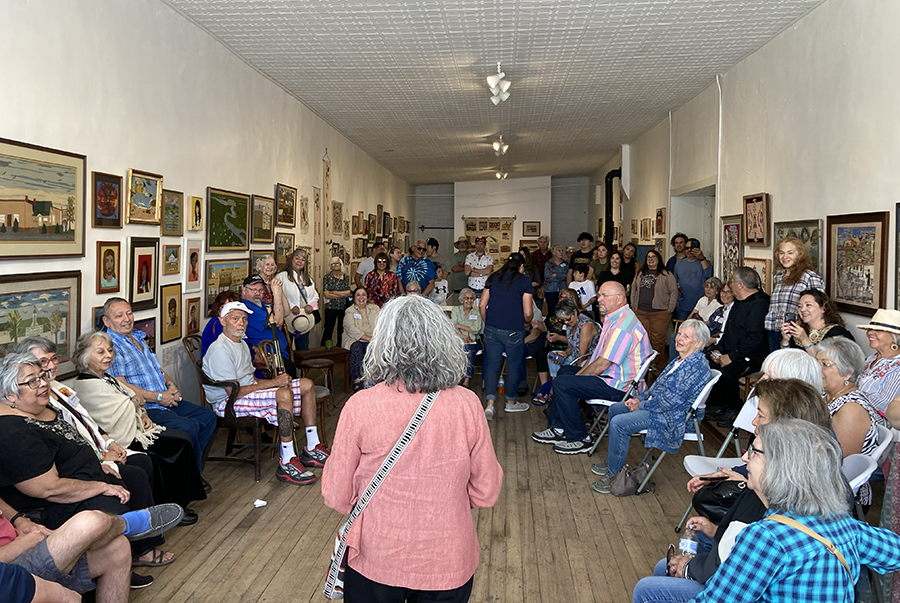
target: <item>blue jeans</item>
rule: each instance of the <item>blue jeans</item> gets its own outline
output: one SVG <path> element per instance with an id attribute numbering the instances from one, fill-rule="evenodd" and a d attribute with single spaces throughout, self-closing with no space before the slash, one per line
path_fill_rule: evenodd
<path id="1" fill-rule="evenodd" d="M 655 566 L 653 576 L 643 578 L 637 583 L 633 592 L 633 603 L 687 603 L 705 589 L 705 585 L 693 580 L 667 576 L 667 566 L 666 559 L 662 558 Z"/>
<path id="2" fill-rule="evenodd" d="M 617 390 L 608 385 L 599 376 L 574 375 L 580 368 L 571 364 L 560 368 L 558 375 L 553 383 L 553 399 L 548 412 L 548 426 L 564 430 L 567 441 L 576 441 L 586 439 L 588 434 L 579 409 L 578 400 L 595 399 L 621 400 L 624 395 L 624 391 Z"/>
<path id="3" fill-rule="evenodd" d="M 216 413 L 209 408 L 203 407 L 182 399 L 177 405 L 166 410 L 154 409 L 147 409 L 147 414 L 154 423 L 185 432 L 190 436 L 198 468 L 202 474 L 203 468 L 203 454 L 215 431 L 217 420 Z"/>
<path id="4" fill-rule="evenodd" d="M 482 349 L 481 343 L 477 342 L 473 343 L 469 343 L 464 345 L 467 356 L 467 365 L 465 375 L 466 378 L 471 379 L 474 377 L 474 364 L 477 357 L 477 352 Z"/>
<path id="5" fill-rule="evenodd" d="M 632 434 L 633 434 L 649 427 L 649 411 L 643 410 L 630 411 L 624 402 L 619 402 L 609 407 L 609 416 L 608 469 L 613 475 L 617 474 L 625 464 Z"/>
<path id="6" fill-rule="evenodd" d="M 484 326 L 484 347 L 483 370 L 484 390 L 486 399 L 490 401 L 496 400 L 500 369 L 503 361 L 502 354 L 505 350 L 507 356 L 506 399 L 509 404 L 516 401 L 516 389 L 524 357 L 524 330 L 509 331 L 489 326 Z"/>

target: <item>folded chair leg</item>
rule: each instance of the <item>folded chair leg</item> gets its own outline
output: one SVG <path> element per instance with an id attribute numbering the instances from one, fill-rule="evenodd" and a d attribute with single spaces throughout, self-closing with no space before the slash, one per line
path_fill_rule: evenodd
<path id="1" fill-rule="evenodd" d="M 678 533 L 681 531 L 682 527 L 686 521 L 690 512 L 692 508 L 692 503 L 689 503 L 681 519 L 674 529 L 675 532 Z"/>
<path id="2" fill-rule="evenodd" d="M 703 436 L 700 430 L 700 422 L 695 414 L 693 419 L 697 438 L 698 449 L 701 456 L 706 456 L 704 446 L 703 440 Z"/>
<path id="3" fill-rule="evenodd" d="M 649 482 L 651 477 L 663 459 L 666 455 L 666 452 L 662 452 L 660 456 L 656 461 L 643 481 L 638 487 L 635 493 L 637 496 L 642 492 Z M 652 452 L 652 449 L 650 449 L 647 454 L 644 458 L 646 459 L 648 454 L 649 456 Z"/>
<path id="4" fill-rule="evenodd" d="M 600 442 L 609 429 L 609 420 L 604 427 L 599 435 L 595 440 L 592 446 L 588 452 L 588 456 L 592 456 Z M 598 415 L 588 432 L 589 436 L 596 429 L 603 416 L 608 414 L 609 407 L 604 407 Z"/>

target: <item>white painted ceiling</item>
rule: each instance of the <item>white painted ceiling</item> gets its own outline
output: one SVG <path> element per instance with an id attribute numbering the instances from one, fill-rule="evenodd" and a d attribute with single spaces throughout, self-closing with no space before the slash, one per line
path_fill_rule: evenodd
<path id="1" fill-rule="evenodd" d="M 163 0 L 223 43 L 247 63 L 273 80 L 398 176 L 412 184 L 489 179 L 498 167 L 504 167 L 512 177 L 588 174 L 598 169 L 623 144 L 632 140 L 709 85 L 715 78 L 815 7 L 820 0 Z M 484 78 L 496 72 L 498 60 L 511 83 L 511 98 L 495 108 Z M 507 155 L 497 159 L 488 145 L 500 132 L 511 146 Z"/>

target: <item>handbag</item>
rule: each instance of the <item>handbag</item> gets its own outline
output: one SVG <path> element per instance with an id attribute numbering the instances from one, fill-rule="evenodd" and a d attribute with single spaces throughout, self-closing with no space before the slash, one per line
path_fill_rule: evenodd
<path id="1" fill-rule="evenodd" d="M 746 482 L 735 480 L 724 480 L 716 482 L 709 483 L 695 493 L 691 502 L 699 515 L 708 519 L 714 523 L 718 524 L 729 510 L 746 487 Z"/>
<path id="2" fill-rule="evenodd" d="M 334 548 L 327 574 L 324 591 L 324 596 L 329 600 L 343 599 L 344 576 L 347 564 L 346 536 L 355 520 L 364 509 L 401 455 L 412 440 L 421 424 L 427 415 L 439 392 L 432 392 L 425 396 L 402 434 L 373 477 L 371 481 L 353 508 L 347 520 L 339 529 L 336 535 Z"/>
<path id="3" fill-rule="evenodd" d="M 621 471 L 619 471 L 613 479 L 610 485 L 610 492 L 617 497 L 622 497 L 635 495 L 638 487 L 644 480 L 650 472 L 650 467 L 648 463 L 644 462 L 633 468 L 626 464 Z M 652 492 L 656 484 L 648 483 L 643 492 Z"/>

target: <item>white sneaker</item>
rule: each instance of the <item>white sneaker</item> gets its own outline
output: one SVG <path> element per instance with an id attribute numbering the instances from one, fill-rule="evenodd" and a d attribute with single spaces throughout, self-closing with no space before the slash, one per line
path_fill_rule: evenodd
<path id="1" fill-rule="evenodd" d="M 507 403 L 505 406 L 505 412 L 523 412 L 529 410 L 530 404 L 523 402 L 517 402 L 515 403 Z"/>
<path id="2" fill-rule="evenodd" d="M 485 409 L 485 416 L 487 421 L 492 421 L 494 414 L 494 406 L 492 405 L 488 405 Z"/>

